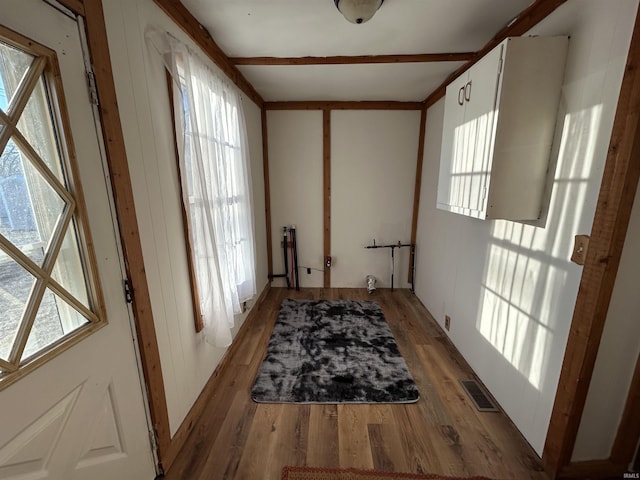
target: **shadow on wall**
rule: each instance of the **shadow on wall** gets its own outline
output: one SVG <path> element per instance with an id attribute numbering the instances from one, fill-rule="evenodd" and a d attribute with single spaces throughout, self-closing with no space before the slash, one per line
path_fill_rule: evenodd
<path id="1" fill-rule="evenodd" d="M 559 318 L 558 312 L 562 312 L 561 303 L 574 304 L 577 288 L 565 288 L 572 266 L 569 260 L 574 236 L 585 224 L 583 218 L 587 193 L 599 185 L 599 176 L 592 171 L 603 106 L 597 105 L 588 109 L 563 115 L 555 136 L 561 133 L 560 142 L 556 142 L 553 158 L 557 160 L 552 186 L 548 211 L 538 225 L 501 221 L 495 221 L 492 226 L 485 265 L 476 326 L 482 335 L 504 359 L 522 374 L 536 390 L 543 390 L 552 379 L 547 377 L 551 352 L 564 352 L 564 345 L 553 345 L 565 338 L 556 334 L 560 322 L 568 324 L 572 318 Z"/>

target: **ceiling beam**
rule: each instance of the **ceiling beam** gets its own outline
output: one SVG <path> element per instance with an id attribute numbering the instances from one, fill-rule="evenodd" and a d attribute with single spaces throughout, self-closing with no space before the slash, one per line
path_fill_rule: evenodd
<path id="1" fill-rule="evenodd" d="M 416 54 L 378 55 L 352 56 L 333 56 L 319 57 L 315 56 L 297 57 L 232 57 L 228 59 L 235 65 L 262 65 L 271 66 L 302 65 L 343 65 L 366 64 L 386 64 L 409 63 L 450 62 L 466 62 L 476 58 L 476 52 L 460 52 L 458 53 L 438 53 Z"/>
<path id="2" fill-rule="evenodd" d="M 220 47 L 216 43 L 208 32 L 186 8 L 179 0 L 153 0 L 179 27 L 180 27 L 229 78 L 238 88 L 242 91 L 255 103 L 260 107 L 265 103 L 261 96 L 237 68 L 229 59 Z"/>
<path id="3" fill-rule="evenodd" d="M 425 99 L 425 103 L 428 108 L 445 95 L 447 86 L 473 65 L 486 54 L 508 37 L 521 36 L 549 15 L 567 1 L 565 0 L 537 0 L 523 11 L 505 27 L 500 31 L 478 52 L 476 56 L 451 74 L 444 82 Z"/>
<path id="4" fill-rule="evenodd" d="M 422 110 L 426 107 L 423 102 L 376 101 L 281 101 L 277 102 L 265 102 L 263 107 L 267 110 Z"/>

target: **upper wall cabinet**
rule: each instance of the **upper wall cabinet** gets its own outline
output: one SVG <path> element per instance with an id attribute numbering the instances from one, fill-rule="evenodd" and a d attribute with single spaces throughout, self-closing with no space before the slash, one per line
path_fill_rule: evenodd
<path id="1" fill-rule="evenodd" d="M 563 78 L 568 41 L 568 37 L 512 37 L 504 41 L 447 87 L 446 96 L 437 202 L 439 209 L 483 219 L 535 220 L 539 219 Z"/>

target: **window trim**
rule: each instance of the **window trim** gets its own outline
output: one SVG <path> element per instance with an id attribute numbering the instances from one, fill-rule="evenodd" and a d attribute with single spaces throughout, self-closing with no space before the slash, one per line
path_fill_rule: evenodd
<path id="1" fill-rule="evenodd" d="M 187 212 L 184 203 L 184 193 L 182 189 L 183 181 L 180 167 L 179 152 L 176 131 L 176 118 L 174 108 L 174 101 L 175 97 L 174 88 L 174 82 L 170 72 L 165 69 L 167 86 L 169 101 L 169 106 L 172 129 L 172 134 L 174 149 L 176 170 L 180 195 L 180 201 L 185 245 L 189 275 L 191 298 L 194 320 L 194 324 L 196 333 L 201 332 L 204 328 L 204 320 L 200 306 L 200 297 L 195 270 L 193 262 L 193 253 L 190 239 L 190 235 Z"/>
<path id="2" fill-rule="evenodd" d="M 180 88 L 169 70 L 165 67 L 165 72 L 168 94 L 176 170 L 179 190 L 183 229 L 189 275 L 191 299 L 194 318 L 194 324 L 196 333 L 203 331 L 205 327 L 200 301 L 199 285 L 198 284 L 191 240 L 190 221 L 185 204 L 185 193 L 183 189 L 183 177 L 180 164 L 180 156 L 177 135 L 176 114 L 174 109 L 176 93 Z M 226 197 L 216 198 L 216 202 L 225 202 L 230 205 L 242 206 L 247 192 Z M 210 141 L 236 152 L 242 153 L 242 143 L 234 143 L 216 138 L 209 138 Z M 243 314 L 246 310 L 246 301 L 242 301 L 240 307 Z M 243 239 L 248 242 L 251 239 Z"/>

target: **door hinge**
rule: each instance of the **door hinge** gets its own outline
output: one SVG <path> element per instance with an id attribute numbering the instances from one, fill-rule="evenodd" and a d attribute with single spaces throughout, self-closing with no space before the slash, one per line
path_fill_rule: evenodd
<path id="1" fill-rule="evenodd" d="M 151 447 L 154 454 L 156 466 L 156 472 L 158 476 L 163 476 L 165 472 L 162 465 L 159 461 L 157 456 L 158 448 L 158 437 L 155 427 L 148 430 L 150 441 Z"/>
<path id="2" fill-rule="evenodd" d="M 149 429 L 149 435 L 152 448 L 155 451 L 157 451 L 158 445 L 158 441 L 157 434 L 154 427 L 153 429 Z"/>
<path id="3" fill-rule="evenodd" d="M 126 303 L 130 304 L 133 303 L 133 289 L 129 280 L 124 278 L 123 283 L 124 287 L 124 291 Z"/>
<path id="4" fill-rule="evenodd" d="M 150 428 L 149 431 L 149 440 L 151 443 L 151 447 L 154 451 L 158 449 L 158 435 L 156 435 L 156 431 L 154 428 Z"/>
<path id="5" fill-rule="evenodd" d="M 499 61 L 498 70 L 498 74 L 500 74 L 502 73 L 503 65 L 503 58 L 501 57 Z"/>
<path id="6" fill-rule="evenodd" d="M 87 82 L 89 94 L 89 98 L 92 105 L 99 105 L 96 83 L 95 78 L 95 74 L 91 71 L 87 71 L 86 74 L 87 78 Z"/>

